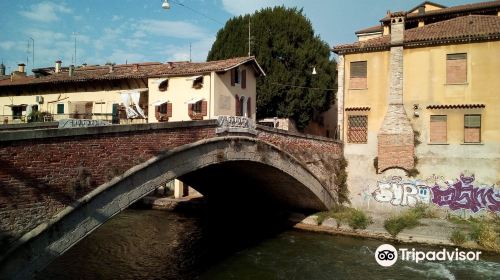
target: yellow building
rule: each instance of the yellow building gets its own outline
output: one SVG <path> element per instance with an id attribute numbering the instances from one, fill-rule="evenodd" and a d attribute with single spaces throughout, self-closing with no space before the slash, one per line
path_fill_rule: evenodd
<path id="1" fill-rule="evenodd" d="M 183 62 L 159 63 L 155 62 L 134 64 L 97 66 L 63 67 L 59 60 L 54 67 L 34 69 L 34 76 L 26 76 L 24 65 L 20 64 L 19 69 L 11 74 L 0 78 L 0 113 L 3 124 L 25 122 L 36 115 L 31 112 L 44 112 L 44 120 L 79 119 L 98 119 L 116 123 L 183 121 L 192 120 L 213 119 L 221 115 L 234 115 L 245 116 L 255 119 L 256 89 L 256 77 L 265 74 L 253 56 L 199 63 Z"/>
<path id="2" fill-rule="evenodd" d="M 379 211 L 391 210 L 387 205 L 400 206 L 413 205 L 418 202 L 433 203 L 454 210 L 460 209 L 471 210 L 474 203 L 487 210 L 500 212 L 500 192 L 498 187 L 500 177 L 500 1 L 495 1 L 448 7 L 427 1 L 405 12 L 389 13 L 377 25 L 356 32 L 359 41 L 349 44 L 336 46 L 333 50 L 339 56 L 338 91 L 339 106 L 338 123 L 340 134 L 345 143 L 345 155 L 349 163 L 349 184 L 352 202 L 357 206 Z M 482 185 L 489 196 L 479 194 L 478 190 Z M 440 191 L 448 193 L 447 199 Z"/>

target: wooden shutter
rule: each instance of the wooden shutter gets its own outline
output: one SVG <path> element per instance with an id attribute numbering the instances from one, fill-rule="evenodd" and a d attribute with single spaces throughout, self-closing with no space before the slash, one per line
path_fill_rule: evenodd
<path id="1" fill-rule="evenodd" d="M 155 106 L 155 117 L 158 121 L 159 120 L 161 119 L 160 110 L 161 110 L 160 106 Z"/>
<path id="2" fill-rule="evenodd" d="M 235 97 L 235 115 L 237 116 L 241 116 L 240 107 L 241 109 L 239 97 L 237 94 Z"/>
<path id="3" fill-rule="evenodd" d="M 252 98 L 248 97 L 247 102 L 247 117 L 250 118 L 251 118 L 251 99 Z"/>
<path id="4" fill-rule="evenodd" d="M 169 102 L 166 104 L 167 108 L 167 117 L 172 117 L 172 103 Z"/>
<path id="5" fill-rule="evenodd" d="M 447 141 L 447 116 L 445 115 L 432 115 L 434 116 L 430 116 L 430 143 L 446 143 Z"/>
<path id="6" fill-rule="evenodd" d="M 464 142 L 467 143 L 479 143 L 481 140 L 480 134 L 481 130 L 481 115 L 465 115 L 464 118 Z"/>
<path id="7" fill-rule="evenodd" d="M 446 82 L 449 84 L 458 84 L 467 82 L 467 54 L 463 53 L 458 54 L 448 54 L 447 57 Z"/>
<path id="8" fill-rule="evenodd" d="M 191 116 L 193 115 L 193 104 L 188 104 L 188 115 Z"/>
<path id="9" fill-rule="evenodd" d="M 235 69 L 231 69 L 230 71 L 231 77 L 231 86 L 235 86 Z"/>
<path id="10" fill-rule="evenodd" d="M 207 116 L 207 101 L 203 100 L 202 102 L 201 100 L 201 115 L 203 116 Z"/>
<path id="11" fill-rule="evenodd" d="M 350 65 L 350 88 L 353 89 L 366 89 L 367 87 L 367 61 L 359 61 L 355 62 L 351 62 Z"/>
<path id="12" fill-rule="evenodd" d="M 243 70 L 241 73 L 241 88 L 244 89 L 246 88 L 246 70 Z"/>

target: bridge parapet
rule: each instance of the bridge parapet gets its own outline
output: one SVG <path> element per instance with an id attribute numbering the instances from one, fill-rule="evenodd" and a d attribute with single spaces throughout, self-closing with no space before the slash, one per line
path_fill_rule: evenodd
<path id="1" fill-rule="evenodd" d="M 249 123 L 236 129 L 230 125 L 223 126 L 216 120 L 202 121 L 111 126 L 82 128 L 27 130 L 0 132 L 0 199 L 0 248 L 4 248 L 27 232 L 42 224 L 77 200 L 114 177 L 151 158 L 181 146 L 227 134 L 236 135 L 243 134 L 273 145 L 290 154 L 309 169 L 331 193 L 336 194 L 335 175 L 339 160 L 342 156 L 342 144 L 326 138 L 303 135 L 260 126 Z"/>

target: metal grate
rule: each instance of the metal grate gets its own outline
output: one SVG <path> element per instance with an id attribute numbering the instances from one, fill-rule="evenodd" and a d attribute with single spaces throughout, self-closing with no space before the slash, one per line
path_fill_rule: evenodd
<path id="1" fill-rule="evenodd" d="M 357 116 L 349 116 L 348 119 L 348 142 L 351 143 L 366 143 L 367 141 L 367 116 L 359 115 L 355 115 Z"/>

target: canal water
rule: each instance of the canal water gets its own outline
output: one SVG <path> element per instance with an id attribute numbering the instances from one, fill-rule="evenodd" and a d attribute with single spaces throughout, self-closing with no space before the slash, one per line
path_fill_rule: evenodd
<path id="1" fill-rule="evenodd" d="M 235 213 L 218 214 L 218 219 L 214 223 L 214 218 L 207 218 L 206 213 L 190 212 L 179 213 L 162 211 L 129 209 L 118 215 L 87 237 L 56 260 L 39 275 L 40 279 L 257 279 L 453 279 L 500 279 L 500 255 L 483 256 L 478 262 L 428 262 L 419 264 L 398 261 L 395 265 L 389 268 L 380 267 L 375 261 L 373 253 L 382 242 L 375 240 L 359 239 L 343 236 L 336 236 L 285 229 L 275 223 L 261 223 L 257 226 L 256 221 L 237 220 Z M 426 250 L 437 250 L 440 248 L 416 248 Z"/>

